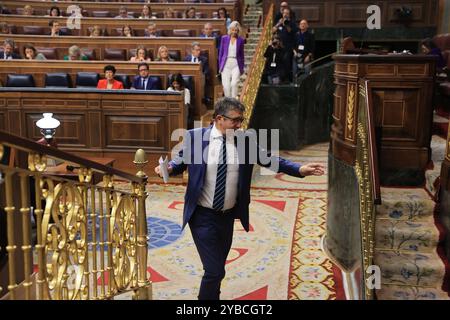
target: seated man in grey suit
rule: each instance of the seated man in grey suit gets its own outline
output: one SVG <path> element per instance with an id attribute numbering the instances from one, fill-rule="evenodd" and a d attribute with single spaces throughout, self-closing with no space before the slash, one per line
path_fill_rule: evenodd
<path id="1" fill-rule="evenodd" d="M 14 52 L 15 46 L 15 44 L 13 40 L 11 39 L 5 39 L 3 46 L 3 51 L 0 51 L 0 59 L 8 60 L 13 59 L 21 59 L 21 56 Z"/>

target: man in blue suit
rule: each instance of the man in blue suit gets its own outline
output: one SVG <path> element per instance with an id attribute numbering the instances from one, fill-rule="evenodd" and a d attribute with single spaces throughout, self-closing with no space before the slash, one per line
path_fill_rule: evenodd
<path id="1" fill-rule="evenodd" d="M 260 148 L 255 137 L 245 131 L 239 130 L 244 119 L 243 115 L 245 107 L 237 100 L 232 98 L 223 98 L 215 104 L 214 123 L 211 127 L 194 129 L 188 131 L 184 139 L 182 148 L 177 157 L 170 161 L 168 168 L 170 175 L 177 175 L 188 169 L 189 177 L 186 191 L 183 218 L 183 228 L 188 223 L 205 272 L 202 279 L 198 299 L 203 300 L 218 300 L 220 296 L 220 284 L 225 275 L 225 262 L 231 247 L 233 232 L 234 220 L 239 218 L 245 230 L 249 231 L 249 217 L 250 187 L 254 162 L 278 172 L 282 172 L 292 176 L 302 177 L 310 175 L 323 175 L 324 167 L 320 164 L 314 163 L 302 165 L 288 161 L 279 157 L 272 156 Z M 159 166 L 155 168 L 156 174 L 161 175 Z"/>
<path id="2" fill-rule="evenodd" d="M 162 90 L 162 86 L 161 81 L 159 77 L 149 77 L 149 66 L 148 64 L 143 62 L 144 63 L 139 63 L 138 66 L 139 75 L 134 78 L 132 86 L 132 89 L 143 90 Z"/>
<path id="3" fill-rule="evenodd" d="M 206 81 L 208 81 L 209 75 L 209 68 L 208 61 L 207 57 L 201 55 L 201 48 L 199 42 L 194 41 L 191 45 L 191 54 L 187 55 L 184 60 L 184 61 L 196 63 L 201 63 L 202 67 L 202 71 L 205 76 Z"/>

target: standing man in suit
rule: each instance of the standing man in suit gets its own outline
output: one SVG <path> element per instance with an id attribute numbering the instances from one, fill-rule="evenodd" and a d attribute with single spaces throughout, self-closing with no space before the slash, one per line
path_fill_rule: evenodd
<path id="1" fill-rule="evenodd" d="M 161 81 L 159 77 L 152 77 L 154 78 L 149 77 L 149 66 L 147 63 L 143 62 L 144 63 L 139 63 L 138 66 L 139 75 L 135 76 L 134 81 L 133 79 L 132 89 L 143 90 L 162 90 L 162 86 Z"/>
<path id="2" fill-rule="evenodd" d="M 320 164 L 314 163 L 302 165 L 278 157 L 272 156 L 259 146 L 255 137 L 248 132 L 239 130 L 244 120 L 243 116 L 245 107 L 237 99 L 225 97 L 216 103 L 215 108 L 213 126 L 189 130 L 185 136 L 182 148 L 177 157 L 170 161 L 168 168 L 170 175 L 177 175 L 188 169 L 189 177 L 186 191 L 183 218 L 183 228 L 188 223 L 205 272 L 202 279 L 198 299 L 203 300 L 217 300 L 220 296 L 220 284 L 225 275 L 225 262 L 231 246 L 233 233 L 234 220 L 239 218 L 245 230 L 249 232 L 249 218 L 250 186 L 254 162 L 275 171 L 298 177 L 324 174 L 324 167 Z M 154 169 L 157 174 L 161 175 L 159 166 Z"/>
<path id="3" fill-rule="evenodd" d="M 15 42 L 11 39 L 5 39 L 4 42 L 3 47 L 3 51 L 0 51 L 0 59 L 8 60 L 13 59 L 22 59 L 20 58 L 22 57 L 14 52 L 15 46 Z"/>
<path id="4" fill-rule="evenodd" d="M 296 44 L 294 48 L 297 62 L 294 68 L 294 75 L 296 74 L 299 68 L 312 62 L 314 57 L 315 45 L 315 41 L 314 34 L 308 30 L 309 27 L 307 19 L 302 19 L 299 24 L 299 30 L 296 35 Z M 309 65 L 305 71 L 308 74 L 311 68 Z"/>

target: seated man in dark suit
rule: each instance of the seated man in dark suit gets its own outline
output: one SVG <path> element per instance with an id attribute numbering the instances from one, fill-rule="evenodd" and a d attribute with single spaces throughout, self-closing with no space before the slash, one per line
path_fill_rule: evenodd
<path id="1" fill-rule="evenodd" d="M 195 63 L 200 62 L 202 66 L 202 71 L 205 76 L 206 81 L 208 81 L 209 75 L 209 71 L 208 60 L 205 56 L 201 56 L 200 54 L 201 50 L 200 44 L 198 42 L 194 41 L 191 45 L 191 54 L 187 55 L 184 60 L 185 61 L 191 62 Z"/>
<path id="2" fill-rule="evenodd" d="M 139 75 L 134 78 L 132 86 L 132 89 L 143 90 L 162 90 L 162 86 L 161 81 L 159 77 L 155 78 L 150 78 L 149 75 L 149 65 L 146 63 L 140 63 L 138 66 Z"/>
<path id="3" fill-rule="evenodd" d="M 202 34 L 201 33 L 200 37 L 205 38 L 214 38 L 215 44 L 215 46 L 218 50 L 220 43 L 220 38 L 217 34 L 213 33 L 213 28 L 212 24 L 208 22 L 204 26 Z"/>
<path id="4" fill-rule="evenodd" d="M 13 59 L 21 59 L 21 56 L 15 53 L 14 50 L 15 48 L 15 44 L 13 40 L 11 39 L 5 39 L 3 46 L 3 50 L 1 51 L 0 52 L 0 59 L 8 60 Z"/>
<path id="5" fill-rule="evenodd" d="M 50 32 L 50 36 L 61 36 L 66 35 L 60 28 L 60 24 L 58 21 L 54 20 L 50 20 L 49 23 L 49 27 L 51 28 Z"/>

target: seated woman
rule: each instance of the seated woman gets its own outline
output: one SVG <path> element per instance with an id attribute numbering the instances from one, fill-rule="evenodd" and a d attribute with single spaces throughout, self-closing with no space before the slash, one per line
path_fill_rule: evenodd
<path id="1" fill-rule="evenodd" d="M 218 9 L 217 13 L 218 19 L 225 19 L 227 30 L 232 21 L 228 14 L 226 8 L 224 7 L 222 7 Z"/>
<path id="2" fill-rule="evenodd" d="M 31 16 L 34 15 L 34 10 L 32 6 L 30 5 L 25 5 L 23 9 L 23 15 L 27 16 Z"/>
<path id="3" fill-rule="evenodd" d="M 184 14 L 184 18 L 187 19 L 194 19 L 198 18 L 196 16 L 196 11 L 195 7 L 191 7 L 187 8 Z"/>
<path id="4" fill-rule="evenodd" d="M 122 36 L 129 37 L 133 37 L 133 29 L 128 25 L 124 25 L 122 29 Z"/>
<path id="5" fill-rule="evenodd" d="M 435 44 L 432 39 L 428 38 L 424 40 L 423 40 L 421 44 L 422 53 L 426 54 L 427 55 L 433 55 L 437 56 L 436 68 L 436 72 L 438 73 L 442 73 L 446 68 L 446 64 L 441 51 Z"/>
<path id="6" fill-rule="evenodd" d="M 191 104 L 191 99 L 190 90 L 186 88 L 185 87 L 184 79 L 180 73 L 175 73 L 177 74 L 173 74 L 169 80 L 169 86 L 166 91 L 171 91 L 184 92 L 184 100 L 188 113 L 188 128 L 192 128 L 193 126 L 193 112 Z"/>
<path id="7" fill-rule="evenodd" d="M 53 6 L 50 8 L 49 15 L 47 16 L 54 17 L 60 17 L 61 15 L 60 10 L 57 6 Z"/>
<path id="8" fill-rule="evenodd" d="M 114 79 L 114 74 L 115 76 L 116 71 L 115 67 L 112 65 L 108 65 L 104 67 L 104 69 L 105 79 L 100 79 L 97 86 L 97 89 L 106 89 L 110 90 L 119 89 L 124 89 L 122 82 Z"/>
<path id="9" fill-rule="evenodd" d="M 164 46 L 160 46 L 158 50 L 157 57 L 154 61 L 169 62 L 175 61 L 169 55 L 169 51 L 167 47 L 163 45 Z"/>
<path id="10" fill-rule="evenodd" d="M 69 60 L 71 61 L 82 60 L 86 61 L 89 60 L 86 56 L 81 53 L 81 49 L 78 46 L 74 45 L 68 49 L 68 55 L 64 56 L 63 60 Z"/>
<path id="11" fill-rule="evenodd" d="M 133 62 L 150 62 L 151 60 L 151 59 L 148 55 L 147 51 L 144 46 L 138 46 L 136 50 L 136 55 L 130 58 L 130 61 Z"/>
<path id="12" fill-rule="evenodd" d="M 174 10 L 170 7 L 168 7 L 165 11 L 164 9 L 163 16 L 166 19 L 178 18 L 177 17 Z"/>
<path id="13" fill-rule="evenodd" d="M 7 23 L 5 22 L 0 22 L 0 34 L 11 34 L 11 29 Z"/>
<path id="14" fill-rule="evenodd" d="M 97 37 L 102 36 L 102 30 L 99 25 L 94 25 L 92 28 L 92 29 L 90 33 L 90 37 Z"/>
<path id="15" fill-rule="evenodd" d="M 149 5 L 145 4 L 143 7 L 141 14 L 139 17 L 139 19 L 153 19 L 157 17 L 155 16 L 153 16 L 151 8 Z"/>
<path id="16" fill-rule="evenodd" d="M 46 57 L 41 53 L 37 53 L 37 51 L 34 47 L 34 46 L 30 44 L 26 44 L 23 48 L 24 55 L 24 59 L 33 60 L 46 60 Z"/>

